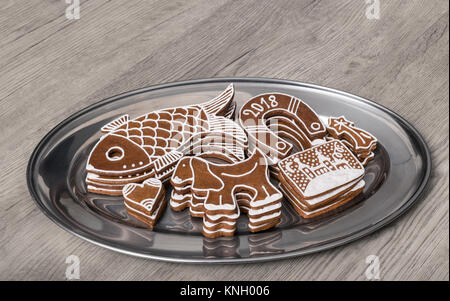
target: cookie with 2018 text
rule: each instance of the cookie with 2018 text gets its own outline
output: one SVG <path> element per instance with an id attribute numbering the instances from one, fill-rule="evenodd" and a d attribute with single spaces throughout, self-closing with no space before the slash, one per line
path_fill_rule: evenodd
<path id="1" fill-rule="evenodd" d="M 299 151 L 313 147 L 313 141 L 317 139 L 323 139 L 327 134 L 326 128 L 318 116 L 311 107 L 297 97 L 280 93 L 266 93 L 254 97 L 248 101 L 241 107 L 239 115 L 239 121 L 241 125 L 245 130 L 251 142 L 265 153 L 271 161 L 271 163 L 275 163 L 291 154 L 295 146 Z"/>

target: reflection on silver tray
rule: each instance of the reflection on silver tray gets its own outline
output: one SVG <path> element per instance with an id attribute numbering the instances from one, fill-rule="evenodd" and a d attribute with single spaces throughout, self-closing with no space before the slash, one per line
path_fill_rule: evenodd
<path id="1" fill-rule="evenodd" d="M 310 253 L 338 246 L 369 234 L 390 222 L 408 209 L 417 199 L 429 178 L 431 165 L 429 152 L 422 138 L 409 124 L 396 114 L 372 102 L 350 94 L 317 86 L 287 81 L 268 79 L 248 79 L 232 78 L 203 80 L 175 83 L 146 88 L 110 98 L 85 109 L 62 122 L 43 139 L 31 156 L 27 172 L 29 190 L 41 210 L 51 219 L 65 229 L 98 245 L 132 255 L 169 261 L 188 262 L 247 262 L 278 259 Z M 258 233 L 250 233 L 247 228 L 247 218 L 244 214 L 238 221 L 238 231 L 234 237 L 210 239 L 201 235 L 202 224 L 201 219 L 191 218 L 187 211 L 175 212 L 168 207 L 152 232 L 146 225 L 127 214 L 121 198 L 98 195 L 87 192 L 84 180 L 87 155 L 100 135 L 99 129 L 106 123 L 125 113 L 134 116 L 162 108 L 203 102 L 218 93 L 229 83 L 234 83 L 236 91 L 235 99 L 239 107 L 252 96 L 263 93 L 278 92 L 294 95 L 302 99 L 323 116 L 337 116 L 344 115 L 376 136 L 379 141 L 375 159 L 367 166 L 365 175 L 366 187 L 363 193 L 343 207 L 324 216 L 312 219 L 305 219 L 299 216 L 287 201 L 283 202 L 282 221 L 276 228 Z M 167 192 L 170 196 L 171 189 L 168 185 Z"/>

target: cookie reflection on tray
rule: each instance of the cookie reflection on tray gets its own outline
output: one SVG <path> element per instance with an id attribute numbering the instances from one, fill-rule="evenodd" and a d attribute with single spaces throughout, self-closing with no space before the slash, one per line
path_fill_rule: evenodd
<path id="1" fill-rule="evenodd" d="M 248 236 L 248 240 L 250 253 L 250 256 L 256 256 L 276 254 L 284 253 L 284 249 L 279 248 L 274 245 L 282 239 L 282 233 L 280 229 L 275 229 L 270 231 L 257 234 L 253 234 Z"/>
<path id="2" fill-rule="evenodd" d="M 181 233 L 201 233 L 202 229 L 202 219 L 198 218 L 192 218 L 186 210 L 179 212 L 167 208 L 166 212 L 163 217 L 160 223 L 163 223 L 165 226 L 165 228 L 171 231 Z"/>
<path id="3" fill-rule="evenodd" d="M 249 254 L 250 257 L 255 257 L 259 256 L 285 253 L 284 249 L 276 247 L 276 243 L 280 241 L 282 237 L 282 233 L 280 229 L 273 229 L 266 232 L 261 232 L 257 234 L 252 234 L 248 235 L 247 239 Z M 203 255 L 207 258 L 236 258 L 242 256 L 239 252 L 240 244 L 240 236 L 238 236 L 213 238 L 203 237 Z"/>
<path id="4" fill-rule="evenodd" d="M 203 237 L 203 253 L 204 257 L 209 258 L 233 258 L 240 257 L 239 253 L 239 249 L 240 241 L 238 236 L 234 236 L 230 237 L 221 237 L 213 238 Z"/>

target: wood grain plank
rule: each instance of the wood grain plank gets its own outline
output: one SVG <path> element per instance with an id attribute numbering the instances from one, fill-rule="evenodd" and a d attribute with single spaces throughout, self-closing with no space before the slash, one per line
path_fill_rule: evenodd
<path id="1" fill-rule="evenodd" d="M 449 165 L 448 14 L 448 1 L 381 1 L 381 15 L 379 20 L 368 20 L 365 16 L 365 1 L 306 1 L 257 1 L 205 0 L 183 1 L 134 1 L 81 0 L 81 20 L 68 20 L 64 17 L 65 1 L 5 1 L 0 4 L 0 123 L 1 129 L 0 146 L 4 159 L 0 161 L 0 167 L 7 176 L 0 179 L 0 275 L 0 279 L 64 279 L 66 257 L 74 253 L 81 258 L 81 279 L 125 280 L 365 280 L 366 256 L 372 254 L 380 256 L 382 280 L 449 280 L 449 275 L 449 201 Z M 64 231 L 54 224 L 37 209 L 27 191 L 25 176 L 27 160 L 39 140 L 56 124 L 85 106 L 118 93 L 162 82 L 200 78 L 230 76 L 275 77 L 314 83 L 350 92 L 373 100 L 395 111 L 414 125 L 424 137 L 432 151 L 433 169 L 431 181 L 421 201 L 397 221 L 368 237 L 345 246 L 316 254 L 268 263 L 212 266 L 165 263 L 131 257 L 97 247 Z"/>

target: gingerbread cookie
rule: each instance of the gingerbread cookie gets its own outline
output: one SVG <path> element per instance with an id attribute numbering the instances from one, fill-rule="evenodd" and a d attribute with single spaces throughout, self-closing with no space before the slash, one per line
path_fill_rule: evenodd
<path id="1" fill-rule="evenodd" d="M 336 208 L 342 205 L 360 193 L 364 187 L 362 180 L 365 172 L 364 167 L 347 147 L 341 142 L 337 140 L 333 140 L 315 146 L 311 148 L 293 155 L 280 161 L 278 164 L 280 171 L 279 178 L 281 187 L 297 211 L 304 217 L 311 217 L 319 215 Z"/>
<path id="2" fill-rule="evenodd" d="M 319 117 L 308 105 L 301 100 L 293 96 L 279 93 L 269 93 L 256 96 L 243 105 L 239 114 L 239 122 L 248 134 L 250 140 L 268 156 L 273 163 L 290 155 L 293 149 L 293 144 L 287 141 L 286 138 L 292 141 L 299 150 L 310 148 L 314 140 L 319 139 L 323 139 L 327 133 L 326 129 Z M 273 120 L 276 119 L 276 129 Z"/>
<path id="3" fill-rule="evenodd" d="M 280 182 L 279 188 L 290 202 L 294 209 L 299 214 L 304 218 L 314 218 L 326 214 L 330 213 L 335 210 L 346 204 L 353 199 L 362 192 L 365 186 L 364 180 L 360 180 L 352 189 L 337 198 L 331 203 L 319 208 L 315 209 L 311 209 L 304 205 L 303 205 L 302 201 L 297 198 L 289 189 L 284 187 Z"/>
<path id="4" fill-rule="evenodd" d="M 377 139 L 373 135 L 366 131 L 356 127 L 354 123 L 348 120 L 343 116 L 338 117 L 330 117 L 328 120 L 328 124 L 327 131 L 333 138 L 341 140 L 357 157 L 365 166 L 370 160 L 372 160 L 374 156 L 373 152 L 376 148 L 377 144 Z"/>
<path id="5" fill-rule="evenodd" d="M 89 191 L 106 194 L 118 195 L 125 185 L 131 183 L 139 183 L 149 178 L 154 177 L 163 181 L 169 179 L 178 160 L 187 154 L 197 154 L 201 152 L 216 152 L 238 161 L 244 160 L 247 146 L 247 138 L 244 132 L 236 123 L 222 116 L 233 114 L 235 105 L 233 101 L 234 92 L 233 85 L 230 85 L 222 94 L 210 101 L 202 104 L 155 111 L 130 120 L 128 115 L 124 115 L 102 127 L 103 135 L 91 151 L 87 164 L 87 179 Z"/>
<path id="6" fill-rule="evenodd" d="M 154 178 L 145 180 L 142 184 L 131 183 L 133 184 L 127 184 L 123 189 L 123 194 L 125 206 L 128 213 L 145 223 L 152 229 L 154 225 L 161 215 L 166 205 L 165 189 L 161 181 Z"/>
<path id="7" fill-rule="evenodd" d="M 277 225 L 281 218 L 281 203 L 282 195 L 270 181 L 268 175 L 268 166 L 267 158 L 257 149 L 248 159 L 232 164 L 218 164 L 209 162 L 201 158 L 193 157 L 186 157 L 179 161 L 171 179 L 171 183 L 174 188 L 170 204 L 171 208 L 178 211 L 189 207 L 191 216 L 203 217 L 203 234 L 208 237 L 233 236 L 236 228 L 236 222 L 240 215 L 240 205 L 245 206 L 249 219 L 248 229 L 253 232 L 261 231 Z"/>

